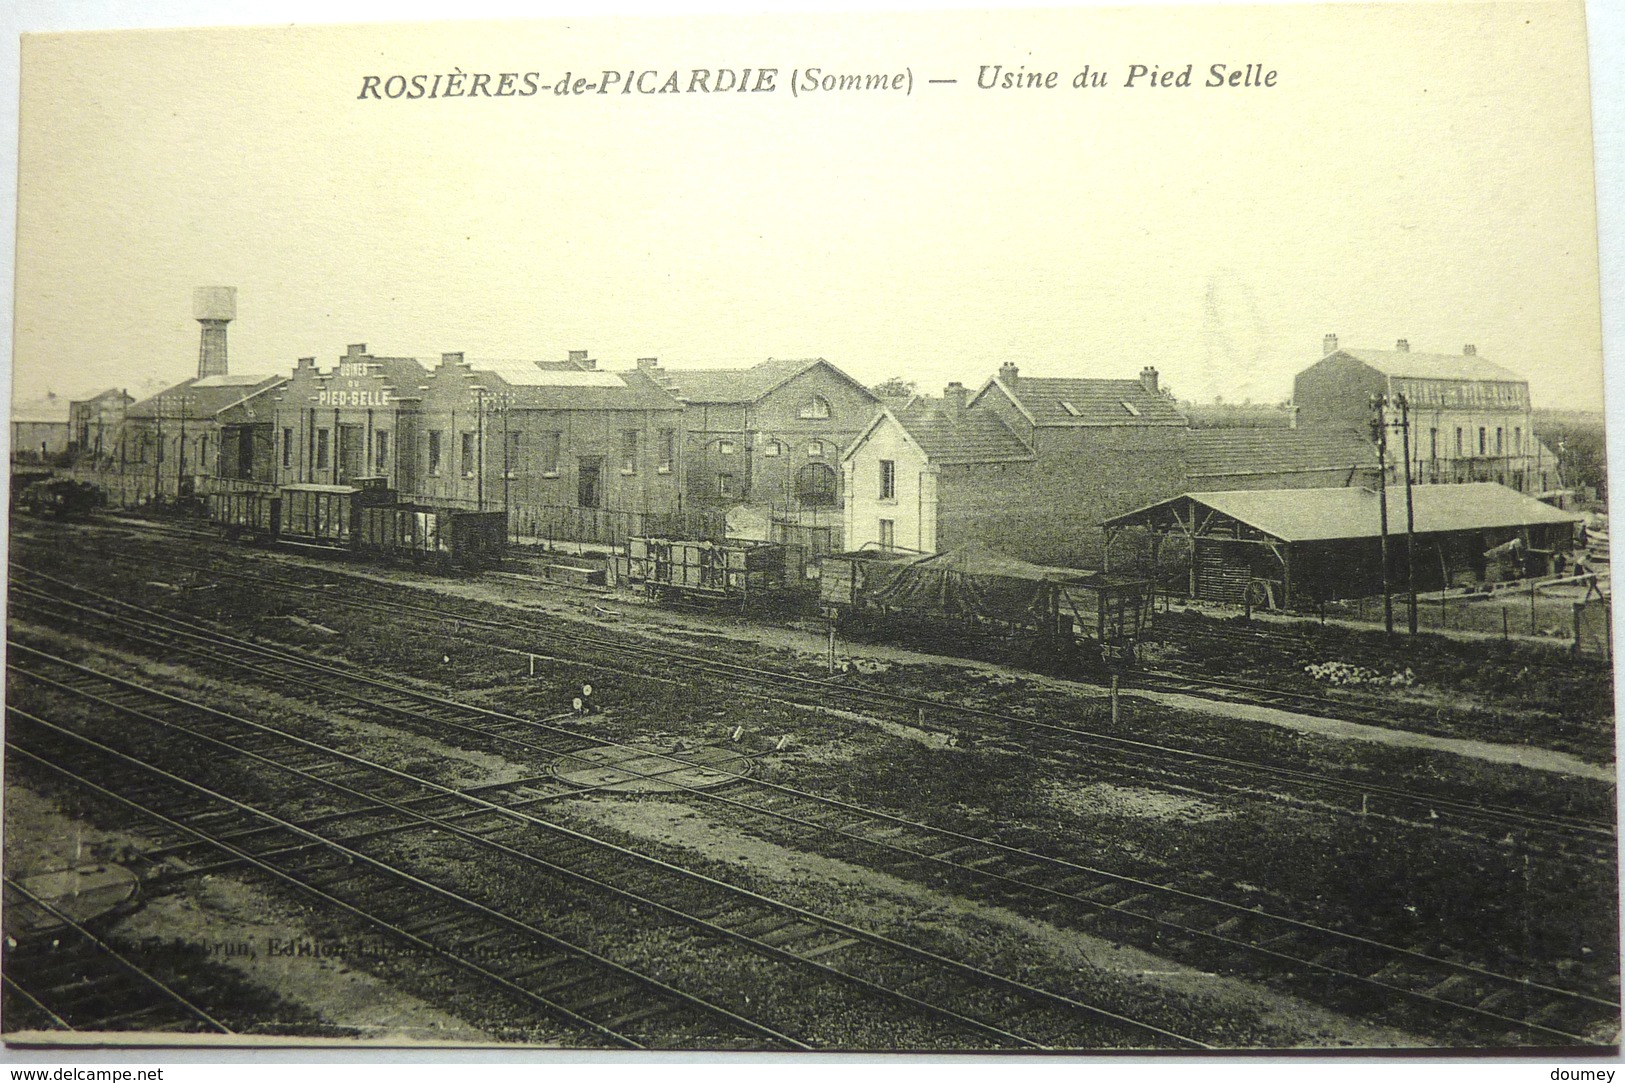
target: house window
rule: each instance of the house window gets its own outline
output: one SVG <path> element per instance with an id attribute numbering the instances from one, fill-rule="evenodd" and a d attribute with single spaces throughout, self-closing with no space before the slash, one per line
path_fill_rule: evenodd
<path id="1" fill-rule="evenodd" d="M 319 470 L 328 468 L 330 464 L 330 433 L 328 429 L 323 428 L 316 431 L 316 457 L 315 468 Z"/>
<path id="2" fill-rule="evenodd" d="M 504 476 L 510 478 L 514 477 L 518 469 L 520 461 L 521 432 L 508 432 L 506 436 L 504 448 Z"/>
<path id="3" fill-rule="evenodd" d="M 475 473 L 476 451 L 476 437 L 474 433 L 465 432 L 461 434 L 461 472 L 464 478 L 473 477 Z"/>
<path id="4" fill-rule="evenodd" d="M 293 429 L 284 427 L 282 431 L 282 468 L 290 468 L 292 464 L 293 440 Z"/>
<path id="5" fill-rule="evenodd" d="M 639 451 L 639 430 L 633 430 L 623 430 L 622 437 L 622 474 L 636 474 Z"/>
<path id="6" fill-rule="evenodd" d="M 541 434 L 541 467 L 544 474 L 554 476 L 558 475 L 561 449 L 561 434 L 557 432 L 547 432 Z"/>
<path id="7" fill-rule="evenodd" d="M 895 484 L 895 460 L 879 460 L 879 500 L 892 500 L 896 499 Z"/>
<path id="8" fill-rule="evenodd" d="M 829 403 L 821 397 L 816 396 L 800 408 L 799 417 L 806 420 L 821 420 L 828 419 L 831 415 L 831 409 Z"/>
<path id="9" fill-rule="evenodd" d="M 1478 430 L 1478 452 L 1481 457 L 1487 454 L 1487 428 L 1481 426 Z"/>
<path id="10" fill-rule="evenodd" d="M 823 442 L 814 440 L 808 444 L 806 452 L 809 458 L 824 458 L 826 451 L 826 446 Z"/>
<path id="11" fill-rule="evenodd" d="M 724 455 L 732 455 L 736 453 L 737 449 L 736 443 L 733 440 L 723 439 L 717 441 L 715 446 L 719 454 Z"/>
<path id="12" fill-rule="evenodd" d="M 895 548 L 895 521 L 890 519 L 880 519 L 878 523 L 879 543 L 883 548 Z"/>
<path id="13" fill-rule="evenodd" d="M 673 469 L 675 457 L 676 441 L 676 429 L 666 428 L 660 431 L 660 459 L 658 468 L 661 473 L 668 473 Z"/>
<path id="14" fill-rule="evenodd" d="M 385 474 L 389 472 L 390 432 L 386 431 L 376 431 L 375 436 L 375 451 L 374 470 L 376 474 Z"/>
<path id="15" fill-rule="evenodd" d="M 427 433 L 428 445 L 428 473 L 432 476 L 437 476 L 441 473 L 442 465 L 442 431 L 435 430 Z"/>
<path id="16" fill-rule="evenodd" d="M 763 454 L 767 457 L 779 457 L 783 451 L 783 446 L 778 440 L 770 440 L 764 445 Z"/>

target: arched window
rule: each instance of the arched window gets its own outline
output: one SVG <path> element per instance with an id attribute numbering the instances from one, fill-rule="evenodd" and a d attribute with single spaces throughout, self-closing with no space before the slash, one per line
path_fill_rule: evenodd
<path id="1" fill-rule="evenodd" d="M 836 503 L 837 477 L 835 470 L 825 463 L 809 463 L 800 468 L 796 476 L 796 496 L 804 504 L 816 506 L 831 506 Z"/>
<path id="2" fill-rule="evenodd" d="M 819 396 L 815 396 L 800 408 L 799 418 L 809 420 L 821 420 L 828 419 L 831 415 L 831 409 L 828 401 Z"/>
<path id="3" fill-rule="evenodd" d="M 780 457 L 783 453 L 783 446 L 778 440 L 769 440 L 763 446 L 763 455 L 767 457 Z"/>
<path id="4" fill-rule="evenodd" d="M 826 457 L 828 449 L 828 445 L 822 441 L 814 440 L 808 444 L 806 453 L 809 458 L 822 458 Z"/>

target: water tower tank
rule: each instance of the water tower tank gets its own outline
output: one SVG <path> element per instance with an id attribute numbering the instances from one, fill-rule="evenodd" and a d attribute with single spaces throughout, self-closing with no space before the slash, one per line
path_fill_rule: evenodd
<path id="1" fill-rule="evenodd" d="M 202 286 L 194 289 L 194 318 L 198 320 L 219 321 L 230 321 L 236 318 L 236 288 L 224 286 Z"/>

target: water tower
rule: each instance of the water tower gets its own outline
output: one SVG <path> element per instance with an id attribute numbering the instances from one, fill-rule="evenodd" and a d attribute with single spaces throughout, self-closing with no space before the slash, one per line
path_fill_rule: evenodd
<path id="1" fill-rule="evenodd" d="M 205 286 L 195 288 L 193 305 L 195 318 L 202 327 L 199 357 L 198 376 L 226 375 L 227 371 L 227 324 L 236 317 L 236 287 Z"/>

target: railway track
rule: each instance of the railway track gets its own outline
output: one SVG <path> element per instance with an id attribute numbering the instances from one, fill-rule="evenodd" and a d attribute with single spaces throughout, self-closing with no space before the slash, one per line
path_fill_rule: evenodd
<path id="1" fill-rule="evenodd" d="M 1312 974 L 1348 993 L 1397 998 L 1440 1014 L 1498 1029 L 1497 1037 L 1540 1035 L 1546 1040 L 1586 1043 L 1590 1025 L 1619 1015 L 1613 998 L 1497 972 L 1490 968 L 1299 921 L 1163 885 L 1141 881 L 779 785 L 749 779 L 723 794 L 694 789 L 693 799 L 720 803 L 736 823 L 757 824 L 764 834 L 788 835 L 905 875 L 949 877 L 953 887 L 1073 925 L 1194 955 L 1208 965 L 1249 966 Z M 569 756 L 591 742 L 566 729 L 403 689 L 272 648 L 223 639 L 206 648 L 217 660 L 230 652 L 252 669 L 274 662 L 298 667 L 297 676 L 282 667 L 268 672 L 269 679 L 282 686 L 309 681 L 321 695 L 345 697 L 391 713 L 397 725 L 415 719 L 418 725 L 470 729 L 540 756 Z M 175 628 L 152 624 L 141 629 L 149 639 L 179 633 Z M 750 790 L 750 800 L 735 794 L 742 785 Z M 186 632 L 210 640 L 211 634 Z"/>
<path id="2" fill-rule="evenodd" d="M 1243 795 L 1293 795 L 1299 800 L 1363 816 L 1378 815 L 1416 822 L 1445 823 L 1497 838 L 1509 831 L 1528 832 L 1542 845 L 1612 861 L 1616 851 L 1616 823 L 1611 819 L 1494 804 L 1438 790 L 1418 791 L 1364 777 L 1345 778 L 1319 770 L 1302 770 L 1128 737 L 1099 728 L 976 708 L 838 679 L 820 678 L 741 663 L 718 653 L 674 650 L 519 614 L 495 619 L 439 598 L 434 605 L 348 594 L 343 579 L 320 589 L 321 602 L 416 621 L 455 622 L 460 637 L 486 636 L 488 646 L 518 654 L 517 635 L 527 647 L 547 643 L 547 650 L 529 652 L 591 665 L 617 660 L 625 671 L 652 679 L 670 679 L 680 673 L 687 682 L 726 687 L 801 706 L 841 709 L 867 714 L 889 709 L 894 720 L 978 741 L 1019 742 L 1030 752 L 1040 753 L 1059 744 L 1099 762 L 1105 756 L 1165 785 L 1174 768 L 1184 769 L 1185 784 L 1205 793 L 1220 790 Z M 1312 705 L 1295 694 L 1243 687 L 1233 683 L 1200 681 L 1149 675 L 1144 679 L 1155 688 L 1311 711 Z M 268 584 L 308 597 L 310 583 L 210 567 L 206 573 Z M 63 580 L 47 581 L 46 590 L 72 587 Z M 85 592 L 101 604 L 118 604 L 117 600 Z"/>
<path id="3" fill-rule="evenodd" d="M 233 825 L 230 840 L 212 829 L 208 843 L 262 868 L 271 863 L 332 903 L 366 899 L 371 921 L 422 949 L 446 950 L 437 938 L 472 935 L 486 977 L 500 964 L 534 959 L 537 943 L 613 972 L 581 979 L 567 971 L 564 986 L 591 994 L 586 1001 L 549 999 L 548 1007 L 574 1021 L 594 1023 L 600 1036 L 626 1038 L 618 1027 L 630 1017 L 645 1018 L 651 991 L 701 1006 L 779 1049 L 842 1045 L 819 1021 L 855 1012 L 885 1028 L 859 1044 L 927 1048 L 1204 1047 L 1188 1036 L 986 970 L 572 829 L 533 810 L 548 783 L 535 779 L 503 792 L 468 794 L 299 736 L 281 727 L 242 718 L 12 643 L 13 672 L 29 684 L 160 730 L 167 760 L 227 756 L 256 770 L 240 784 L 252 793 L 267 771 L 277 779 L 262 799 L 315 810 L 316 828 L 185 780 L 174 768 L 139 760 L 167 781 L 202 791 L 257 821 Z M 662 968 L 681 969 L 684 983 L 712 989 L 678 989 L 608 958 L 609 948 L 567 941 L 543 930 L 562 923 L 598 944 L 618 934 L 630 940 L 651 923 L 663 924 Z M 47 732 L 134 767 L 134 752 L 13 708 L 31 739 Z M 518 893 L 488 888 L 476 899 L 454 886 L 457 879 L 514 875 L 509 869 L 550 884 Z M 400 860 L 432 832 L 436 870 L 453 865 L 464 877 L 433 876 Z M 759 1021 L 763 1013 L 797 1018 L 810 1030 L 792 1038 L 785 1023 Z M 733 1000 L 768 994 L 749 1020 Z M 409 902 L 393 903 L 402 881 L 418 889 Z M 807 1003 L 832 1005 L 826 1016 L 807 1015 Z M 120 740 L 143 748 L 155 743 L 150 736 Z M 556 796 L 576 789 L 555 779 Z M 718 1044 L 715 1034 L 699 1039 L 704 1048 Z M 324 792 L 318 801 L 303 794 L 312 787 Z M 558 973 L 548 973 L 550 991 L 560 984 Z M 587 1012 L 614 1012 L 608 1022 Z M 514 975 L 496 973 L 511 988 Z"/>

